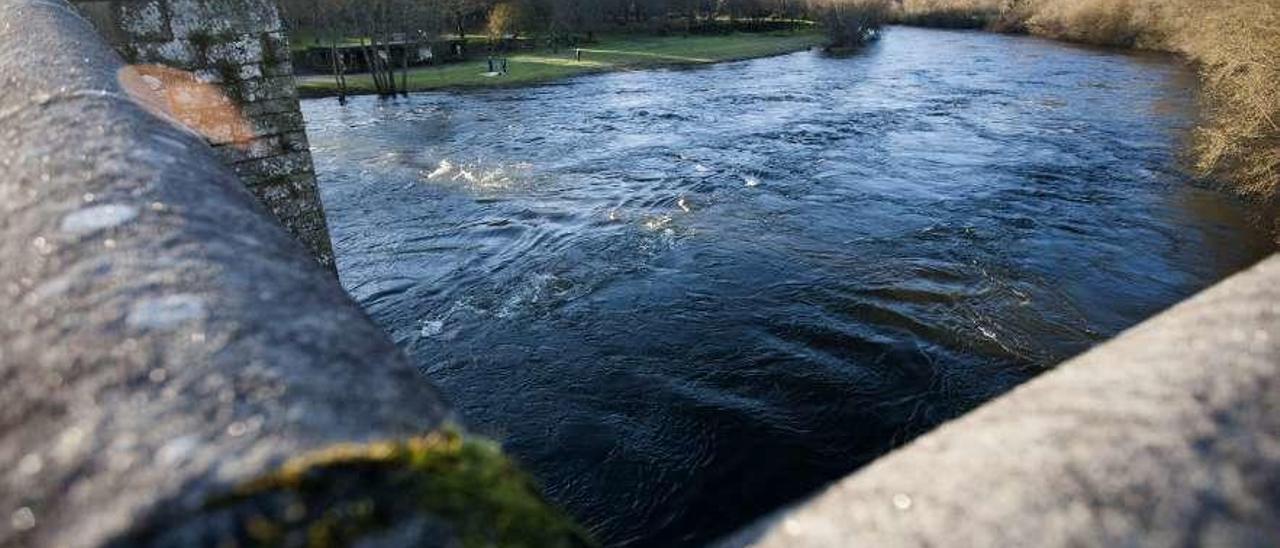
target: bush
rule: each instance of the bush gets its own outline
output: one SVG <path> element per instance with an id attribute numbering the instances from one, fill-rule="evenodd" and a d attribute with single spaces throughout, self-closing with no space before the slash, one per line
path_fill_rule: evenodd
<path id="1" fill-rule="evenodd" d="M 888 20 L 891 9 L 890 0 L 812 0 L 812 8 L 817 16 L 817 20 L 829 37 L 828 49 L 844 49 L 858 46 L 875 37 L 883 24 Z"/>

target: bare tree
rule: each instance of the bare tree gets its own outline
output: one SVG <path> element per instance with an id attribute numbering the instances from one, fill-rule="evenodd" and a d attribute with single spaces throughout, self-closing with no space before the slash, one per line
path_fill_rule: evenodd
<path id="1" fill-rule="evenodd" d="M 891 0 L 810 0 L 810 6 L 828 36 L 829 41 L 828 49 L 846 49 L 858 46 L 877 36 L 880 28 L 888 18 L 891 6 Z"/>

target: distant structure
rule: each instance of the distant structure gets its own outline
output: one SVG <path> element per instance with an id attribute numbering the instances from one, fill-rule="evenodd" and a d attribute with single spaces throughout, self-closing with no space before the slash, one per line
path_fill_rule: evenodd
<path id="1" fill-rule="evenodd" d="M 159 64 L 189 72 L 203 82 L 218 86 L 239 108 L 247 127 L 247 132 L 205 132 L 205 137 L 264 205 L 308 247 L 317 260 L 332 270 L 334 259 L 295 85 L 289 44 L 275 3 L 270 0 L 73 0 L 76 5 L 130 64 Z M 200 118 L 199 111 L 181 115 Z"/>
<path id="2" fill-rule="evenodd" d="M 454 39 L 431 41 L 411 41 L 402 36 L 393 35 L 391 39 L 380 46 L 388 52 L 390 65 L 399 67 L 406 63 L 413 67 L 433 64 L 441 64 L 465 61 L 467 56 L 466 40 Z M 305 68 L 318 74 L 329 74 L 333 69 L 335 53 L 340 57 L 342 64 L 349 71 L 367 71 L 366 55 L 368 46 L 356 43 L 346 43 L 333 46 L 321 43 L 307 47 L 301 56 L 295 56 L 294 59 Z"/>

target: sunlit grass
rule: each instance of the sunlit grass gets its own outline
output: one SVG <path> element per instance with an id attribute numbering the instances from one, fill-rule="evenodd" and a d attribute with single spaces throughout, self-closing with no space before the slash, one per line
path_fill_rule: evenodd
<path id="1" fill-rule="evenodd" d="M 585 49 L 581 50 L 586 54 L 592 55 L 593 57 L 601 55 L 608 57 L 645 57 L 679 63 L 707 63 L 714 62 L 714 59 L 683 56 L 665 54 L 649 52 L 616 50 L 592 49 Z"/>
<path id="2" fill-rule="evenodd" d="M 603 68 L 613 67 L 613 64 L 601 61 L 595 61 L 587 60 L 577 61 L 572 58 L 531 55 L 525 55 L 517 58 L 520 63 L 529 63 L 542 64 L 561 67 L 580 67 Z"/>
<path id="3" fill-rule="evenodd" d="M 582 49 L 582 61 L 577 60 L 572 47 L 556 53 L 544 50 L 513 54 L 508 59 L 508 74 L 496 76 L 488 75 L 487 61 L 482 59 L 433 67 L 411 69 L 408 78 L 408 87 L 412 92 L 439 89 L 514 86 L 541 83 L 586 73 L 668 66 L 692 65 L 776 55 L 806 49 L 822 43 L 822 34 L 811 30 L 794 32 L 746 33 L 714 36 L 668 36 L 664 37 L 620 35 L 603 36 L 600 41 Z M 299 92 L 305 96 L 328 96 L 337 92 L 332 76 L 299 77 Z M 369 75 L 349 75 L 347 80 L 350 93 L 371 93 L 375 89 Z"/>

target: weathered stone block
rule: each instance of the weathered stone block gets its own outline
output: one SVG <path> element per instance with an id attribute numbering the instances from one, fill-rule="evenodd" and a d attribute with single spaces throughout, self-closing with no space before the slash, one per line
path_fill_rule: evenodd
<path id="1" fill-rule="evenodd" d="M 253 117 L 249 120 L 253 133 L 258 136 L 276 135 L 293 132 L 300 132 L 305 131 L 305 122 L 301 113 L 295 111 L 261 115 Z"/>
<path id="2" fill-rule="evenodd" d="M 120 30 L 137 40 L 169 41 L 174 38 L 169 26 L 169 18 L 165 4 L 162 0 L 151 0 L 143 2 L 116 2 L 115 7 L 116 17 L 119 22 Z"/>
<path id="3" fill-rule="evenodd" d="M 250 160 L 276 156 L 288 151 L 285 146 L 283 136 L 268 136 L 253 139 L 248 141 L 224 144 L 216 147 L 218 153 L 225 163 L 231 164 L 244 162 Z"/>
<path id="4" fill-rule="evenodd" d="M 191 34 L 231 32 L 242 33 L 252 33 L 281 31 L 282 25 L 278 13 L 273 3 L 261 0 L 168 0 L 170 15 L 170 26 L 175 36 L 184 37 Z"/>
<path id="5" fill-rule="evenodd" d="M 316 183 L 313 176 L 309 174 L 297 174 L 274 177 L 261 182 L 256 190 L 264 204 L 270 209 L 275 216 L 288 224 L 301 230 L 311 232 L 318 230 L 323 220 Z"/>
<path id="6" fill-rule="evenodd" d="M 284 176 L 262 181 L 258 188 L 262 201 L 279 218 L 290 221 L 296 221 L 300 218 L 314 211 L 307 201 L 315 193 L 314 184 L 314 179 L 307 175 L 301 174 L 293 176 Z"/>
<path id="7" fill-rule="evenodd" d="M 211 84 L 226 84 L 232 88 L 228 89 L 229 95 L 238 95 L 240 91 L 239 87 L 243 81 L 264 78 L 262 65 L 255 63 L 240 65 L 228 62 L 218 62 L 211 68 L 202 68 L 191 71 L 194 76 L 201 82 Z"/>
<path id="8" fill-rule="evenodd" d="M 296 152 L 301 152 L 305 151 L 309 153 L 309 142 L 305 133 L 301 131 L 286 134 L 281 136 L 281 143 L 285 151 Z"/>
<path id="9" fill-rule="evenodd" d="M 238 69 L 238 77 L 242 80 L 247 80 L 261 78 L 264 76 L 262 69 L 262 65 L 255 63 L 241 65 Z"/>
<path id="10" fill-rule="evenodd" d="M 191 71 L 197 80 L 203 83 L 210 84 L 221 84 L 223 81 L 223 77 L 221 71 L 214 69 L 205 68 Z"/>
<path id="11" fill-rule="evenodd" d="M 261 62 L 263 55 L 262 43 L 255 34 L 239 34 L 230 36 L 214 37 L 205 52 L 208 62 L 223 62 L 241 65 Z"/>
<path id="12" fill-rule="evenodd" d="M 130 45 L 136 58 L 134 62 L 145 63 L 156 63 L 186 70 L 196 69 L 199 58 L 191 43 L 185 40 L 172 40 L 163 42 L 134 41 Z"/>
<path id="13" fill-rule="evenodd" d="M 286 112 L 297 112 L 298 108 L 296 100 L 288 98 L 276 99 L 261 100 L 253 102 L 247 102 L 243 105 L 242 110 L 243 114 L 247 117 L 252 118 L 268 114 L 274 114 Z"/>
<path id="14" fill-rule="evenodd" d="M 302 173 L 313 174 L 313 167 L 309 153 L 297 152 L 291 152 L 271 157 L 250 160 L 233 165 L 234 170 L 243 177 L 266 180 L 278 177 Z M 255 184 L 251 181 L 247 181 L 251 189 L 258 190 L 264 187 L 260 184 Z"/>
<path id="15" fill-rule="evenodd" d="M 295 82 L 292 77 L 266 77 L 257 79 L 245 80 L 239 84 L 239 95 L 246 102 L 253 102 L 276 99 L 292 99 L 296 101 L 297 92 Z"/>

